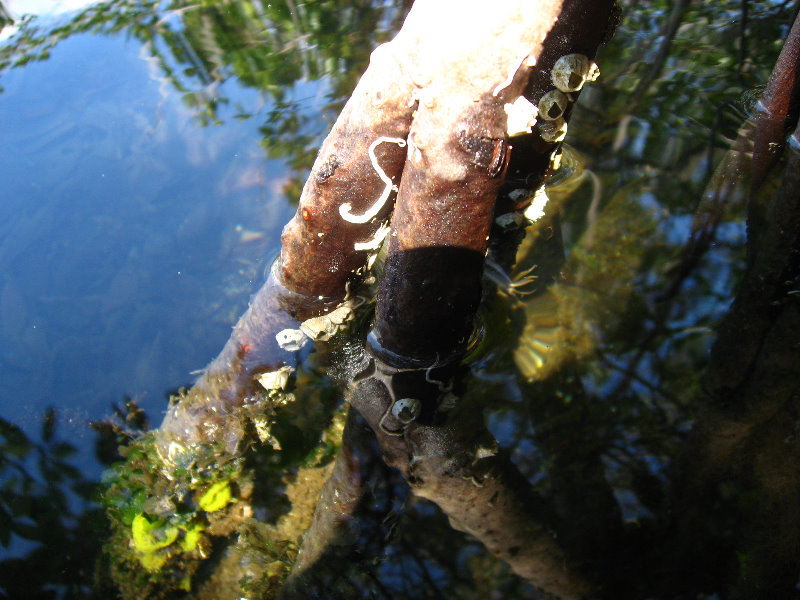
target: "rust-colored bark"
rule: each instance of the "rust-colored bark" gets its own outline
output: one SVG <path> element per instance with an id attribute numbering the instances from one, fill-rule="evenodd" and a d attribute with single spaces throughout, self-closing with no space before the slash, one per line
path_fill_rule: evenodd
<path id="1" fill-rule="evenodd" d="M 387 186 L 372 164 L 369 148 L 378 138 L 405 140 L 415 106 L 413 82 L 397 58 L 399 42 L 395 41 L 381 46 L 373 52 L 370 64 L 321 149 L 302 193 L 296 215 L 283 230 L 281 256 L 277 271 L 280 281 L 293 292 L 309 297 L 324 297 L 336 303 L 344 298 L 346 282 L 357 283 L 368 260 L 368 251 L 355 250 L 355 244 L 370 241 L 391 213 L 391 202 L 387 201 L 374 216 L 363 223 L 352 223 L 345 220 L 340 212 L 341 205 L 349 203 L 351 214 L 362 216 L 379 200 Z M 378 165 L 390 180 L 397 181 L 402 170 L 406 155 L 406 146 L 386 141 L 373 149 Z"/>
<path id="2" fill-rule="evenodd" d="M 796 122 L 800 111 L 800 18 L 798 18 L 791 29 L 768 82 L 759 102 L 756 114 L 756 130 L 753 147 L 753 159 L 751 189 L 756 191 L 781 153 L 787 133 Z"/>

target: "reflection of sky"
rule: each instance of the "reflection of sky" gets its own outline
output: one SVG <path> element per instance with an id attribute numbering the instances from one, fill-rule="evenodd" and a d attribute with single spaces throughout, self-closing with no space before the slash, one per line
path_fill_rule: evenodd
<path id="1" fill-rule="evenodd" d="M 40 18 L 54 17 L 79 10 L 96 3 L 98 0 L 2 0 L 2 3 L 14 19 L 18 19 L 25 15 L 34 15 Z M 0 42 L 8 38 L 17 30 L 16 26 L 10 25 L 0 31 Z"/>
<path id="2" fill-rule="evenodd" d="M 93 442 L 88 421 L 104 418 L 126 395 L 140 401 L 158 424 L 166 392 L 191 383 L 190 372 L 203 367 L 222 347 L 236 318 L 245 308 L 250 293 L 260 284 L 265 262 L 277 252 L 280 229 L 294 212 L 279 192 L 287 174 L 281 162 L 265 160 L 258 129 L 267 108 L 254 92 L 239 89 L 233 80 L 221 85 L 219 92 L 251 109 L 254 119 L 226 119 L 221 126 L 201 127 L 178 93 L 157 76 L 135 39 L 76 35 L 57 45 L 49 59 L 3 73 L 0 97 L 0 170 L 4 173 L 0 207 L 0 415 L 38 437 L 39 419 L 47 406 L 56 405 L 62 418 L 61 433 L 88 449 Z"/>
<path id="3" fill-rule="evenodd" d="M 26 14 L 45 16 L 52 16 L 69 12 L 75 11 L 95 3 L 98 0 L 4 0 L 4 4 L 15 17 L 19 17 Z"/>

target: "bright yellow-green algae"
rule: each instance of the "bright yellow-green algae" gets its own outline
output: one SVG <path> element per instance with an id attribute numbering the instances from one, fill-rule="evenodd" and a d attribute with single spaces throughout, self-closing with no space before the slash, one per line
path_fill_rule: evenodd
<path id="1" fill-rule="evenodd" d="M 150 518 L 141 512 L 134 517 L 131 527 L 131 538 L 139 560 L 142 566 L 150 572 L 156 571 L 162 567 L 170 557 L 170 553 L 157 551 L 173 545 L 180 537 L 180 541 L 177 546 L 182 553 L 190 553 L 197 550 L 207 526 L 199 521 L 179 526 L 171 525 L 169 520 Z"/>
<path id="2" fill-rule="evenodd" d="M 199 543 L 202 539 L 203 532 L 207 527 L 201 523 L 194 523 L 184 530 L 185 534 L 181 542 L 181 548 L 184 553 L 192 552 L 198 548 Z"/>
<path id="3" fill-rule="evenodd" d="M 178 527 L 168 525 L 160 519 L 151 520 L 140 512 L 132 521 L 131 529 L 133 545 L 138 552 L 138 557 L 143 567 L 149 571 L 155 571 L 161 568 L 167 559 L 167 555 L 157 553 L 157 551 L 170 545 L 177 540 L 179 531 Z"/>
<path id="4" fill-rule="evenodd" d="M 111 523 L 112 535 L 106 547 L 111 563 L 111 574 L 124 598 L 166 598 L 172 591 L 189 587 L 192 577 L 206 557 L 211 546 L 208 530 L 211 522 L 241 521 L 244 515 L 224 510 L 232 505 L 233 490 L 252 489 L 247 480 L 253 475 L 245 473 L 243 456 L 213 463 L 213 456 L 225 456 L 213 447 L 192 449 L 198 457 L 190 464 L 184 463 L 180 466 L 165 464 L 157 451 L 154 433 L 150 432 L 121 449 L 126 461 L 117 465 L 105 476 L 108 484 L 103 498 Z M 217 531 L 229 531 L 235 528 L 234 524 L 222 528 L 217 522 Z"/>
<path id="5" fill-rule="evenodd" d="M 215 512 L 225 507 L 229 502 L 233 501 L 230 484 L 230 482 L 224 480 L 213 483 L 200 498 L 198 502 L 200 508 L 208 513 Z"/>
<path id="6" fill-rule="evenodd" d="M 178 528 L 174 526 L 168 526 L 162 521 L 157 519 L 152 521 L 142 514 L 138 514 L 133 520 L 131 529 L 134 545 L 139 552 L 147 553 L 154 552 L 159 549 L 170 545 L 178 538 Z"/>

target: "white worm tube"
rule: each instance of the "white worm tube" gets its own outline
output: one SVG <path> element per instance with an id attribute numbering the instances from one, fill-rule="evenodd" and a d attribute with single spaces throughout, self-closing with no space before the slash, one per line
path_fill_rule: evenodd
<path id="1" fill-rule="evenodd" d="M 382 136 L 374 141 L 370 146 L 368 151 L 372 166 L 386 186 L 380 197 L 375 202 L 366 212 L 361 215 L 354 215 L 351 211 L 351 203 L 344 203 L 339 207 L 339 211 L 342 218 L 349 223 L 360 224 L 366 223 L 376 216 L 383 207 L 393 190 L 397 190 L 392 181 L 378 164 L 374 151 L 377 146 L 384 142 L 395 143 L 402 147 L 406 147 L 406 141 L 401 138 Z"/>

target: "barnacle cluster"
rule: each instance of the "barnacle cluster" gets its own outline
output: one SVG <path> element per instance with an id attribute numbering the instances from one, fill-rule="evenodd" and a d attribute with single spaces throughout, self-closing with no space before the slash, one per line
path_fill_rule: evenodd
<path id="1" fill-rule="evenodd" d="M 555 63 L 551 71 L 551 80 L 555 89 L 549 90 L 541 96 L 538 102 L 539 121 L 537 123 L 537 129 L 540 136 L 545 142 L 554 143 L 562 141 L 566 135 L 567 125 L 564 115 L 570 104 L 575 101 L 573 94 L 579 92 L 587 81 L 595 81 L 599 75 L 599 70 L 596 64 L 583 54 L 571 53 L 560 57 Z"/>
<path id="2" fill-rule="evenodd" d="M 364 297 L 356 296 L 347 298 L 334 309 L 321 315 L 307 319 L 301 323 L 299 329 L 291 328 L 284 329 L 276 334 L 276 340 L 281 348 L 288 351 L 297 351 L 304 347 L 308 341 L 328 341 L 339 332 L 347 328 L 350 322 L 354 320 L 357 309 L 365 303 Z"/>

